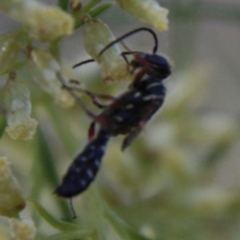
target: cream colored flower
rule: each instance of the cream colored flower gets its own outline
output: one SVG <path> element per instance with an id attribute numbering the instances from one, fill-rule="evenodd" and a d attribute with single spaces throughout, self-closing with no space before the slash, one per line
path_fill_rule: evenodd
<path id="1" fill-rule="evenodd" d="M 58 38 L 71 34 L 73 30 L 74 26 L 74 22 L 72 17 L 58 8 L 46 5 L 38 2 L 34 0 L 9 0 L 7 1 L 0 1 L 0 10 L 9 16 L 29 26 L 31 31 L 30 32 L 31 37 L 37 40 L 44 41 L 51 41 Z"/>
<path id="2" fill-rule="evenodd" d="M 32 61 L 29 61 L 28 65 L 27 67 L 32 77 L 37 84 L 46 92 L 53 96 L 57 104 L 66 107 L 72 106 L 74 102 L 74 100 L 70 93 L 62 88 L 60 81 L 57 79 L 56 74 L 60 71 L 60 67 L 58 63 L 49 52 L 50 51 L 38 49 L 34 49 L 31 53 Z"/>
<path id="3" fill-rule="evenodd" d="M 5 157 L 0 157 L 0 215 L 10 217 L 15 217 L 25 206 L 25 201 L 19 188 L 18 182 L 12 174 L 10 167 L 10 162 L 6 160 L 8 159 Z"/>
<path id="4" fill-rule="evenodd" d="M 30 117 L 31 111 L 31 107 L 30 96 L 28 88 L 23 84 L 18 81 L 14 80 L 9 80 L 7 84 L 4 88 L 4 108 L 6 112 L 6 116 L 7 124 L 6 132 L 14 139 L 18 139 L 27 140 L 31 139 L 35 131 L 38 124 L 36 120 Z"/>
<path id="5" fill-rule="evenodd" d="M 153 0 L 143 0 L 145 1 L 137 0 L 116 0 L 120 7 L 125 11 L 131 15 L 132 15 L 141 21 L 151 26 L 160 31 L 167 30 L 168 28 L 168 18 L 167 20 L 168 10 L 165 8 L 161 7 L 157 1 Z"/>
<path id="6" fill-rule="evenodd" d="M 17 140 L 17 139 L 28 140 L 32 139 L 32 137 L 34 134 L 36 130 L 38 123 L 36 120 L 29 117 L 27 117 L 27 118 L 17 124 L 13 124 L 13 125 L 6 128 L 6 132 L 12 137 L 10 138 Z"/>
<path id="7" fill-rule="evenodd" d="M 34 240 L 35 238 L 36 233 L 36 229 L 32 220 L 30 219 L 24 219 L 20 220 L 16 219 L 11 219 L 9 220 L 10 224 L 10 235 L 12 240 Z"/>
<path id="8" fill-rule="evenodd" d="M 103 81 L 107 83 L 109 82 L 123 80 L 131 80 L 132 77 L 127 68 L 127 64 L 121 55 L 121 51 L 117 43 L 110 48 L 100 56 L 99 55 L 100 52 L 104 47 L 115 39 L 108 26 L 103 23 L 99 20 L 95 19 L 85 19 L 84 40 L 84 44 L 87 51 L 92 58 L 100 64 L 102 72 Z"/>

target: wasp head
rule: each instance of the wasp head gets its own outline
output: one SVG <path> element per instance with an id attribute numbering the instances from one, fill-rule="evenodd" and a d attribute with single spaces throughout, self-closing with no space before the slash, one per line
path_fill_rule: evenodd
<path id="1" fill-rule="evenodd" d="M 137 71 L 141 71 L 144 72 L 144 75 L 153 76 L 162 80 L 168 77 L 171 73 L 171 66 L 168 60 L 164 57 L 160 55 L 155 54 L 151 54 L 139 53 L 140 54 L 136 54 L 134 59 L 130 62 L 133 72 Z"/>

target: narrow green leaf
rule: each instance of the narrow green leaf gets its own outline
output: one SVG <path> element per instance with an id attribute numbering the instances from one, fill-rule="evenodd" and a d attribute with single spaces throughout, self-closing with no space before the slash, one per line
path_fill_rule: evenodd
<path id="1" fill-rule="evenodd" d="M 48 240 L 74 240 L 87 239 L 85 238 L 92 239 L 97 239 L 90 237 L 93 235 L 94 231 L 86 230 L 79 230 L 77 231 L 67 232 L 53 235 L 45 238 L 43 239 Z"/>
<path id="2" fill-rule="evenodd" d="M 37 211 L 46 221 L 47 222 L 53 227 L 62 231 L 69 231 L 78 230 L 79 228 L 79 226 L 72 223 L 65 222 L 57 219 L 50 214 L 45 208 L 35 201 L 33 200 L 28 200 L 28 201 Z"/>
<path id="3" fill-rule="evenodd" d="M 115 3 L 104 3 L 106 4 L 101 4 L 101 5 L 95 8 L 90 10 L 88 13 L 92 18 L 95 18 L 96 17 L 111 7 L 115 5 Z"/>
<path id="4" fill-rule="evenodd" d="M 137 232 L 128 225 L 116 214 L 110 209 L 107 207 L 105 207 L 105 215 L 106 217 L 113 226 L 114 228 L 118 233 L 121 238 L 125 240 L 151 240 L 148 238 L 143 236 Z"/>
<path id="5" fill-rule="evenodd" d="M 90 0 L 86 3 L 87 4 L 82 7 L 80 12 L 82 13 L 86 13 L 90 11 L 94 6 L 98 4 L 101 0 Z"/>
<path id="6" fill-rule="evenodd" d="M 15 71 L 23 67 L 24 65 L 25 67 L 26 61 L 27 60 L 23 60 L 21 61 L 13 62 L 13 65 L 12 65 L 8 68 L 1 72 L 0 71 L 0 76 L 5 75 L 3 74 L 7 74 L 12 71 Z"/>
<path id="7" fill-rule="evenodd" d="M 37 138 L 38 152 L 38 156 L 36 156 L 37 161 L 38 159 L 38 164 L 41 168 L 41 170 L 45 176 L 45 178 L 50 185 L 50 186 L 54 188 L 58 185 L 59 181 L 56 170 L 55 162 L 52 156 L 52 154 L 46 139 L 45 138 L 44 132 L 40 129 L 37 134 Z M 58 203 L 61 210 L 64 216 L 64 217 L 71 218 L 71 214 L 69 210 L 69 208 L 66 202 L 64 201 L 60 201 L 59 199 Z"/>
<path id="8" fill-rule="evenodd" d="M 1 138 L 5 130 L 6 126 L 6 121 L 3 115 L 2 117 L 1 115 L 0 120 L 0 138 Z"/>

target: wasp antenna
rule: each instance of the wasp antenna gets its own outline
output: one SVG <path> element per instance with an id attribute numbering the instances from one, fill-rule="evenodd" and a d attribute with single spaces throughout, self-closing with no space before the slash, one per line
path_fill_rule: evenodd
<path id="1" fill-rule="evenodd" d="M 83 61 L 74 65 L 72 68 L 75 68 L 87 63 L 93 62 L 96 60 L 92 59 L 88 59 L 88 60 Z"/>
<path id="2" fill-rule="evenodd" d="M 149 28 L 141 27 L 143 28 L 139 28 L 127 33 L 108 44 L 107 46 L 100 51 L 99 56 L 103 54 L 105 51 L 118 42 L 119 42 L 128 37 L 138 32 L 145 31 L 150 32 L 148 33 L 152 34 L 154 41 L 153 54 L 155 54 L 157 52 L 158 48 L 158 41 L 156 33 L 151 29 Z"/>

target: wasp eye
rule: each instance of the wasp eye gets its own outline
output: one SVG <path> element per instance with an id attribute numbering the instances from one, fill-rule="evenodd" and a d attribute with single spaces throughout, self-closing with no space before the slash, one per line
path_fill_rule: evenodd
<path id="1" fill-rule="evenodd" d="M 151 67 L 151 74 L 152 74 L 162 79 L 164 79 L 168 77 L 171 73 L 171 66 L 167 59 L 164 57 L 159 55 L 153 54 L 146 54 L 145 59 L 150 65 Z"/>

